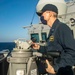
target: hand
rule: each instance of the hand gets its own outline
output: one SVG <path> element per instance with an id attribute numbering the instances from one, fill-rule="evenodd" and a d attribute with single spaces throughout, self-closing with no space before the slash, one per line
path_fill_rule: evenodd
<path id="1" fill-rule="evenodd" d="M 48 60 L 46 60 L 46 63 L 48 67 L 46 69 L 47 72 L 53 74 L 55 74 L 54 68 L 52 67 Z"/>
<path id="2" fill-rule="evenodd" d="M 39 51 L 40 45 L 36 43 L 33 43 L 32 49 L 33 48 L 34 49 L 38 49 Z"/>

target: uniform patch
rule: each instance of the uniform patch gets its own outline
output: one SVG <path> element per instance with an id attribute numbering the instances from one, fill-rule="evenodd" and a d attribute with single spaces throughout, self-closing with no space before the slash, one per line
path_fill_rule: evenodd
<path id="1" fill-rule="evenodd" d="M 52 41 L 54 41 L 54 36 L 52 36 L 54 35 L 50 36 L 49 40 Z"/>

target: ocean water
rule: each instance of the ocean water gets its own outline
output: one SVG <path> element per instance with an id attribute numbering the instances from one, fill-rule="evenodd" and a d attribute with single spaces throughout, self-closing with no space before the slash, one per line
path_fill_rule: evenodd
<path id="1" fill-rule="evenodd" d="M 0 51 L 8 49 L 10 51 L 12 51 L 15 46 L 15 43 L 13 42 L 0 42 Z"/>
<path id="2" fill-rule="evenodd" d="M 2 54 L 0 55 L 0 75 L 7 75 L 7 72 L 8 72 L 9 63 L 7 62 L 7 58 L 6 58 L 2 60 L 3 57 Z M 11 52 L 15 46 L 15 43 L 14 42 L 0 42 L 0 51 L 8 49 Z M 1 61 L 2 60 L 2 61 Z"/>

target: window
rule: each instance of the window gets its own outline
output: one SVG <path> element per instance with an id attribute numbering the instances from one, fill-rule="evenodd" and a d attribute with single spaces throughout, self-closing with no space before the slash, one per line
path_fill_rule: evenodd
<path id="1" fill-rule="evenodd" d="M 46 41 L 47 37 L 47 34 L 45 33 L 40 34 L 42 35 L 42 40 Z"/>
<path id="2" fill-rule="evenodd" d="M 33 33 L 35 34 L 31 34 L 31 39 L 32 37 L 36 39 L 36 42 L 39 42 L 39 34 L 37 33 Z"/>

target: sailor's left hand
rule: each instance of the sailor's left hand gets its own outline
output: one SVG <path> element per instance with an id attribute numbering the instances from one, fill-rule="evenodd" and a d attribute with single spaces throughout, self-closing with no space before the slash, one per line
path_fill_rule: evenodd
<path id="1" fill-rule="evenodd" d="M 55 74 L 54 68 L 52 67 L 48 60 L 46 60 L 46 63 L 48 67 L 46 69 L 47 72 L 53 74 Z"/>

